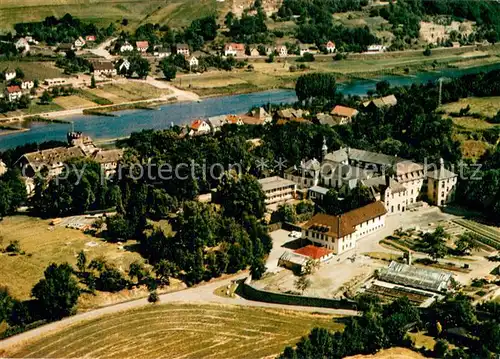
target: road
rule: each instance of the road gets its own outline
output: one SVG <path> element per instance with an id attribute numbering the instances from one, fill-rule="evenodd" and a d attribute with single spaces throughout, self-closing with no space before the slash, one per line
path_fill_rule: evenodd
<path id="1" fill-rule="evenodd" d="M 284 305 L 252 301 L 239 297 L 235 298 L 221 297 L 214 294 L 215 289 L 229 285 L 232 281 L 245 278 L 247 274 L 240 274 L 235 276 L 184 290 L 160 295 L 160 303 L 164 304 L 169 303 L 211 304 L 238 305 L 252 307 L 259 307 L 286 310 L 322 313 L 327 314 L 348 316 L 357 314 L 357 311 L 349 310 L 295 306 Z M 14 346 L 19 345 L 25 342 L 78 323 L 85 320 L 95 319 L 103 315 L 113 314 L 150 305 L 146 298 L 117 304 L 101 308 L 72 316 L 56 322 L 51 323 L 0 341 L 0 352 Z"/>

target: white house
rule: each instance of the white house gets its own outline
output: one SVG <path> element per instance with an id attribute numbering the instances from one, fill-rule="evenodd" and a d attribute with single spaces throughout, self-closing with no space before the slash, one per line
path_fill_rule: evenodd
<path id="1" fill-rule="evenodd" d="M 210 133 L 211 129 L 209 125 L 206 121 L 199 119 L 197 119 L 192 122 L 190 126 L 190 133 L 189 131 L 190 136 L 192 136 Z"/>
<path id="2" fill-rule="evenodd" d="M 6 69 L 4 72 L 4 76 L 6 81 L 9 81 L 15 79 L 17 75 L 15 70 Z"/>
<path id="3" fill-rule="evenodd" d="M 288 51 L 286 46 L 284 45 L 280 45 L 282 46 L 278 46 L 277 49 L 278 54 L 280 57 L 284 57 L 288 56 Z"/>
<path id="4" fill-rule="evenodd" d="M 158 47 L 160 48 L 156 48 L 153 54 L 154 56 L 159 58 L 161 59 L 167 57 L 171 55 L 171 51 L 168 49 L 162 48 L 164 47 Z"/>
<path id="5" fill-rule="evenodd" d="M 6 97 L 8 98 L 9 102 L 12 102 L 17 100 L 22 96 L 22 92 L 20 87 L 16 85 L 14 86 L 8 86 L 6 89 Z"/>
<path id="6" fill-rule="evenodd" d="M 130 52 L 134 50 L 133 46 L 128 42 L 126 42 L 122 44 L 120 48 L 120 52 Z"/>
<path id="7" fill-rule="evenodd" d="M 123 59 L 119 65 L 118 66 L 118 70 L 121 74 L 124 71 L 128 71 L 130 68 L 131 63 L 127 60 L 129 59 Z"/>
<path id="8" fill-rule="evenodd" d="M 258 180 L 266 197 L 265 202 L 266 206 L 277 205 L 286 202 L 295 198 L 296 184 L 292 181 L 282 178 L 278 176 L 272 176 L 274 177 L 269 177 Z"/>
<path id="9" fill-rule="evenodd" d="M 306 45 L 302 45 L 302 43 L 299 47 L 300 52 L 300 56 L 302 56 L 306 53 L 312 53 L 308 46 Z"/>
<path id="10" fill-rule="evenodd" d="M 199 62 L 199 61 L 195 56 L 191 56 L 188 60 L 188 61 L 190 68 L 193 68 L 198 66 Z"/>
<path id="11" fill-rule="evenodd" d="M 26 52 L 30 50 L 30 46 L 28 42 L 25 38 L 19 38 L 14 44 L 17 50 L 22 52 L 26 51 Z"/>
<path id="12" fill-rule="evenodd" d="M 117 72 L 117 71 L 113 64 L 109 61 L 99 61 L 101 62 L 97 62 L 92 65 L 93 69 L 93 74 L 96 76 L 116 76 Z"/>
<path id="13" fill-rule="evenodd" d="M 432 203 L 439 206 L 444 206 L 454 200 L 457 183 L 458 175 L 450 171 L 445 168 L 443 159 L 440 159 L 439 169 L 427 172 L 427 196 Z"/>
<path id="14" fill-rule="evenodd" d="M 229 43 L 225 45 L 224 50 L 224 55 L 227 56 L 232 56 L 236 57 L 238 56 L 240 57 L 245 55 L 245 45 L 240 43 Z"/>
<path id="15" fill-rule="evenodd" d="M 317 214 L 309 220 L 306 224 L 302 226 L 302 238 L 307 239 L 313 243 L 327 248 L 333 250 L 336 255 L 346 252 L 355 248 L 357 240 L 382 229 L 385 225 L 386 210 L 384 205 L 380 200 L 367 205 L 336 216 L 325 214 Z"/>
<path id="16" fill-rule="evenodd" d="M 181 54 L 187 57 L 190 53 L 189 46 L 186 44 L 177 44 L 176 47 L 176 54 Z"/>
<path id="17" fill-rule="evenodd" d="M 35 85 L 33 80 L 25 79 L 24 78 L 21 82 L 21 88 L 24 90 L 29 90 L 35 87 L 33 86 Z"/>
<path id="18" fill-rule="evenodd" d="M 382 52 L 386 50 L 386 46 L 380 45 L 371 45 L 367 47 L 367 52 L 372 53 Z"/>
<path id="19" fill-rule="evenodd" d="M 335 52 L 336 46 L 334 42 L 330 41 L 328 41 L 325 45 L 326 49 L 328 53 L 332 53 Z"/>
<path id="20" fill-rule="evenodd" d="M 84 39 L 80 36 L 79 38 L 78 36 L 78 40 L 77 38 L 74 43 L 75 47 L 79 49 L 80 48 L 84 46 L 85 46 L 86 43 Z"/>
<path id="21" fill-rule="evenodd" d="M 54 86 L 58 86 L 67 84 L 67 79 L 65 78 L 52 78 L 50 79 L 45 79 L 44 81 L 45 85 L 49 86 L 50 87 Z"/>

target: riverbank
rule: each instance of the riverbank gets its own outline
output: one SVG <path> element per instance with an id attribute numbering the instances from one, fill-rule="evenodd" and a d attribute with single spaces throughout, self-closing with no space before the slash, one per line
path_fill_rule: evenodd
<path id="1" fill-rule="evenodd" d="M 326 72 L 334 74 L 339 84 L 345 84 L 358 80 L 374 80 L 383 76 L 414 76 L 423 72 L 434 72 L 449 69 L 465 69 L 500 63 L 500 45 L 489 46 L 469 46 L 458 48 L 445 48 L 433 49 L 430 56 L 425 56 L 421 50 L 416 50 L 371 54 L 350 54 L 346 60 L 334 61 L 330 55 L 317 55 L 314 62 L 303 63 L 297 62 L 297 57 L 280 58 L 276 57 L 274 63 L 266 63 L 265 58 L 257 59 L 248 59 L 248 64 L 253 66 L 252 71 L 247 68 L 228 71 L 209 71 L 199 74 L 186 74 L 178 76 L 172 83 L 178 88 L 189 90 L 204 98 L 241 94 L 279 89 L 293 89 L 297 78 L 304 73 L 315 72 Z M 306 65 L 306 69 L 299 69 L 300 65 Z"/>

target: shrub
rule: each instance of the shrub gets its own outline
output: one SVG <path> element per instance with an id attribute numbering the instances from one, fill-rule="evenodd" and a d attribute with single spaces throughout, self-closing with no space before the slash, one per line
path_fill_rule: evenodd
<path id="1" fill-rule="evenodd" d="M 150 292 L 148 298 L 148 302 L 153 303 L 157 303 L 159 300 L 160 299 L 158 294 L 156 290 L 154 290 Z"/>

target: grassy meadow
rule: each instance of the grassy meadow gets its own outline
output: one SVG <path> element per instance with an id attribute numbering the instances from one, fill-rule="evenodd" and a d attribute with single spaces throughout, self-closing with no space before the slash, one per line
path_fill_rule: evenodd
<path id="1" fill-rule="evenodd" d="M 157 357 L 180 358 L 258 358 L 273 357 L 280 352 L 288 345 L 295 345 L 301 336 L 305 335 L 314 327 L 319 326 L 339 331 L 343 325 L 334 322 L 330 316 L 268 309 L 238 307 L 240 306 L 160 304 L 107 316 L 81 323 L 48 335 L 26 344 L 7 353 L 8 357 L 34 357 L 55 358 L 82 357 L 105 358 L 150 358 Z"/>

